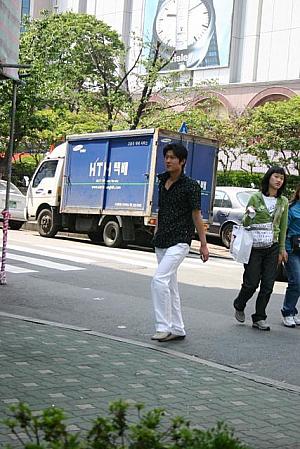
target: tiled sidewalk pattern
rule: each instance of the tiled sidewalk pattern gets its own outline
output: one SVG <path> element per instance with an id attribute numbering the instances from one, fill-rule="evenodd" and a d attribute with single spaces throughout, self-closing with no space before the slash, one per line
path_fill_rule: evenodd
<path id="1" fill-rule="evenodd" d="M 19 401 L 27 401 L 35 412 L 54 404 L 65 409 L 69 417 L 68 422 L 71 430 L 86 429 L 90 428 L 90 420 L 100 412 L 106 414 L 108 402 L 119 398 L 145 403 L 146 408 L 165 407 L 170 415 L 181 415 L 190 419 L 192 423 L 202 428 L 212 427 L 218 421 L 224 421 L 234 427 L 237 435 L 244 442 L 256 449 L 268 448 L 293 449 L 300 448 L 299 435 L 300 399 L 299 394 L 256 383 L 250 380 L 195 362 L 156 351 L 152 349 L 88 334 L 83 332 L 47 325 L 42 325 L 11 318 L 0 317 L 0 383 L 1 387 L 0 416 L 4 417 L 8 406 Z M 16 443 L 6 429 L 1 425 L 0 443 L 9 442 Z"/>

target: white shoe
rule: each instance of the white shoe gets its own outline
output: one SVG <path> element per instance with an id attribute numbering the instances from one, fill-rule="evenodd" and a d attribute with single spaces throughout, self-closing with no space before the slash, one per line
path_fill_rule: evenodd
<path id="1" fill-rule="evenodd" d="M 164 339 L 171 335 L 171 333 L 169 332 L 165 332 L 157 331 L 151 338 L 151 340 L 159 340 Z"/>
<path id="2" fill-rule="evenodd" d="M 282 317 L 283 322 L 284 326 L 292 328 L 294 328 L 296 324 L 293 316 L 285 316 L 287 317 Z M 300 321 L 299 319 L 299 323 L 300 325 Z"/>
<path id="3" fill-rule="evenodd" d="M 300 326 L 300 317 L 297 316 L 299 315 L 295 315 L 293 318 L 295 323 L 295 325 Z"/>

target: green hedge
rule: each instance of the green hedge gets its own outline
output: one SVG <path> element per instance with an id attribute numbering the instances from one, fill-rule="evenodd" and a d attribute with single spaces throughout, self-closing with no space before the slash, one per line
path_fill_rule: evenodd
<path id="1" fill-rule="evenodd" d="M 211 430 L 202 430 L 192 427 L 188 421 L 181 417 L 166 420 L 164 410 L 159 408 L 154 409 L 147 412 L 142 412 L 143 404 L 130 405 L 136 410 L 134 416 L 128 414 L 130 406 L 127 402 L 120 400 L 109 404 L 109 416 L 98 416 L 91 424 L 90 430 L 83 434 L 79 432 L 69 431 L 65 421 L 65 415 L 63 411 L 55 407 L 46 408 L 39 417 L 32 413 L 28 405 L 22 403 L 10 407 L 10 417 L 3 421 L 10 431 L 18 440 L 18 446 L 27 449 L 245 449 L 246 447 L 233 435 L 233 431 L 223 424 L 219 424 Z M 6 445 L 6 449 L 13 446 Z"/>
<path id="2" fill-rule="evenodd" d="M 233 171 L 227 172 L 217 171 L 217 185 L 222 186 L 252 187 L 259 188 L 261 183 L 262 178 L 264 173 L 251 173 L 240 171 Z M 287 181 L 287 185 L 285 195 L 290 197 L 297 186 L 300 182 L 300 177 L 293 175 L 289 175 Z"/>
<path id="3" fill-rule="evenodd" d="M 36 159 L 32 157 L 24 157 L 21 162 L 19 161 L 13 163 L 12 166 L 12 181 L 15 185 L 20 186 L 24 185 L 23 184 L 23 177 L 28 175 L 29 179 L 31 179 L 36 169 L 38 164 L 42 157 L 42 155 L 36 158 Z"/>

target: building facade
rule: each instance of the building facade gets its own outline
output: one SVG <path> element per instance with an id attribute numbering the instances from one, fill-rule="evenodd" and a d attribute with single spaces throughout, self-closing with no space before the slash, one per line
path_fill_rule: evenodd
<path id="1" fill-rule="evenodd" d="M 132 39 L 132 33 L 149 40 L 158 39 L 167 55 L 175 50 L 175 56 L 167 69 L 182 71 L 189 80 L 191 86 L 208 79 L 217 81 L 220 86 L 215 92 L 219 100 L 219 107 L 222 114 L 242 113 L 245 108 L 260 105 L 268 101 L 275 101 L 289 98 L 300 93 L 300 0 L 131 0 L 45 0 L 23 0 L 24 9 L 29 7 L 31 17 L 38 17 L 42 8 L 58 12 L 71 11 L 92 14 L 107 23 L 119 33 L 125 43 L 130 49 L 128 62 L 133 59 L 135 50 Z M 199 102 L 205 100 L 199 96 Z"/>

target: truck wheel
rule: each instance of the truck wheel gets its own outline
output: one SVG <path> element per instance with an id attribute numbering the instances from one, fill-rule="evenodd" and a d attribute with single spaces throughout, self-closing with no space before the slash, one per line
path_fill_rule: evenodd
<path id="1" fill-rule="evenodd" d="M 106 246 L 114 248 L 119 247 L 122 245 L 123 241 L 121 228 L 117 222 L 111 220 L 106 223 L 103 230 L 103 240 Z"/>
<path id="2" fill-rule="evenodd" d="M 53 215 L 52 211 L 48 209 L 44 209 L 39 213 L 38 218 L 38 230 L 40 235 L 44 237 L 54 237 L 56 234 L 58 230 L 58 226 L 54 224 Z"/>
<path id="3" fill-rule="evenodd" d="M 103 242 L 103 240 L 100 232 L 89 232 L 88 235 L 89 239 L 94 243 L 98 244 Z"/>
<path id="4" fill-rule="evenodd" d="M 231 247 L 230 246 L 231 238 L 232 233 L 233 225 L 232 223 L 227 223 L 223 228 L 221 232 L 221 237 L 223 245 L 227 248 Z"/>
<path id="5" fill-rule="evenodd" d="M 10 229 L 14 230 L 18 230 L 21 229 L 21 228 L 24 223 L 25 222 L 19 221 L 11 221 L 10 219 L 9 224 Z"/>

